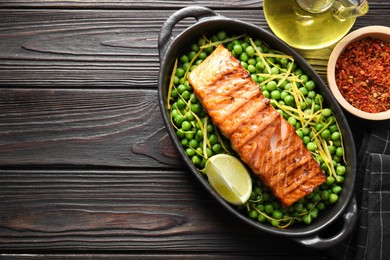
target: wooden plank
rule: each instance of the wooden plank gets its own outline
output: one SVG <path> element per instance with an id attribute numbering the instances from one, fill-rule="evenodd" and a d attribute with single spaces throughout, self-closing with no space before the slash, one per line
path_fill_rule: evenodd
<path id="1" fill-rule="evenodd" d="M 133 0 L 127 0 L 121 1 L 117 0 L 111 1 L 102 0 L 94 1 L 86 1 L 72 0 L 68 1 L 58 0 L 44 1 L 40 0 L 28 1 L 23 0 L 7 1 L 1 1 L 0 7 L 31 7 L 40 8 L 44 7 L 81 8 L 89 8 L 91 9 L 96 8 L 119 9 L 131 8 L 132 9 L 157 9 L 180 8 L 192 5 L 200 5 L 215 8 L 229 8 L 240 9 L 249 8 L 260 9 L 262 6 L 262 0 L 244 0 L 240 1 L 230 0 L 219 1 L 195 0 L 175 0 L 171 1 L 163 0 L 151 0 L 147 1 Z"/>
<path id="2" fill-rule="evenodd" d="M 149 16 L 145 16 L 145 12 L 138 10 L 125 11 L 119 10 L 68 10 L 57 9 L 49 10 L 11 9 L 9 10 L 0 10 L 0 70 L 0 86 L 6 86 L 31 87 L 36 86 L 53 87 L 109 87 L 156 88 L 159 65 L 157 46 L 157 39 L 161 25 L 175 10 L 150 10 Z M 250 10 L 243 12 L 239 10 L 217 10 L 217 12 L 227 17 L 238 19 L 257 25 L 269 30 L 262 14 L 259 10 Z M 302 52 L 317 71 L 324 78 L 327 60 L 332 48 Z M 355 28 L 371 24 L 388 25 L 388 9 L 374 9 L 371 13 L 358 19 Z M 193 24 L 194 19 L 185 19 L 175 27 L 174 35 Z"/>
<path id="3" fill-rule="evenodd" d="M 169 252 L 203 254 L 252 254 L 289 256 L 290 255 L 316 255 L 314 250 L 306 249 L 288 239 L 258 231 L 231 215 L 211 198 L 194 178 L 184 171 L 138 171 L 48 170 L 1 170 L 0 175 L 2 186 L 0 193 L 0 250 L 11 252 L 22 249 L 28 252 L 56 251 L 70 253 L 77 253 L 82 251 L 123 252 L 127 250 L 162 254 Z"/>
<path id="4" fill-rule="evenodd" d="M 203 0 L 151 0 L 147 1 L 133 0 L 113 0 L 109 1 L 105 0 L 88 1 L 72 0 L 67 1 L 61 0 L 53 0 L 49 1 L 39 0 L 33 0 L 29 1 L 23 0 L 5 0 L 0 3 L 0 8 L 20 7 L 41 8 L 83 8 L 89 8 L 126 9 L 165 9 L 180 8 L 192 5 L 201 5 L 213 8 L 220 8 L 249 9 L 247 8 L 261 10 L 263 1 L 261 0 L 243 0 L 239 1 L 231 0 L 226 0 L 222 1 L 218 0 L 211 1 Z M 370 8 L 378 6 L 388 7 L 390 3 L 385 0 L 375 0 L 377 1 L 370 0 Z"/>
<path id="5" fill-rule="evenodd" d="M 154 260 L 165 259 L 169 260 L 176 259 L 213 259 L 240 260 L 245 259 L 252 260 L 258 260 L 260 256 L 262 260 L 319 260 L 324 258 L 319 255 L 294 255 L 286 256 L 250 254 L 243 252 L 231 254 L 215 253 L 208 253 L 204 254 L 198 253 L 191 253 L 187 254 L 183 253 L 179 254 L 152 254 L 149 252 L 144 254 L 135 253 L 133 254 L 127 253 L 109 254 L 105 253 L 95 254 L 24 254 L 0 254 L 1 258 L 4 260 L 12 259 L 13 260 L 21 260 L 26 259 L 33 260 L 50 259 L 54 260 L 61 259 L 116 259 L 120 260 L 123 259 L 143 259 Z"/>
<path id="6" fill-rule="evenodd" d="M 16 166 L 29 165 L 70 165 L 118 167 L 157 167 L 180 166 L 181 162 L 177 158 L 176 150 L 172 145 L 163 124 L 158 105 L 156 90 L 91 90 L 69 89 L 60 90 L 46 89 L 0 89 L 0 165 Z"/>

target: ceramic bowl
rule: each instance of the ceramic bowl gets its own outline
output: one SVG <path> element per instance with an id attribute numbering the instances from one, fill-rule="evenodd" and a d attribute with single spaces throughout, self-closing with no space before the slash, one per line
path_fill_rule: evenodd
<path id="1" fill-rule="evenodd" d="M 376 38 L 380 39 L 387 42 L 390 42 L 390 27 L 382 26 L 368 26 L 356 30 L 352 32 L 347 35 L 336 45 L 331 54 L 328 62 L 327 73 L 327 78 L 329 87 L 335 98 L 342 107 L 350 113 L 358 117 L 369 120 L 383 120 L 390 119 L 390 110 L 382 112 L 376 113 L 371 113 L 363 111 L 351 105 L 342 95 L 336 83 L 335 74 L 335 69 L 337 61 L 339 57 L 343 52 L 349 44 L 369 37 Z"/>

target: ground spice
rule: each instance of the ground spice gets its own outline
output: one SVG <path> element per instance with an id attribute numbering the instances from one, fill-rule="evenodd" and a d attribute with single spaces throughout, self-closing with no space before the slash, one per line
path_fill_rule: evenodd
<path id="1" fill-rule="evenodd" d="M 369 37 L 349 44 L 337 60 L 335 70 L 336 82 L 341 93 L 346 100 L 353 106 L 365 112 L 376 113 L 388 110 L 390 109 L 390 43 L 374 38 Z"/>

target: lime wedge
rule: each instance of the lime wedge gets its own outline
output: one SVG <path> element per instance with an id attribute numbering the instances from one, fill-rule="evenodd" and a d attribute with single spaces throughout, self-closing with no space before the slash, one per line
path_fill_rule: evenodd
<path id="1" fill-rule="evenodd" d="M 209 158 L 206 164 L 205 169 L 210 185 L 216 190 L 219 195 L 228 202 L 234 205 L 241 205 L 245 203 L 249 198 L 251 194 L 252 188 L 252 180 L 248 171 L 242 162 L 237 158 L 231 155 L 223 154 L 218 154 Z"/>

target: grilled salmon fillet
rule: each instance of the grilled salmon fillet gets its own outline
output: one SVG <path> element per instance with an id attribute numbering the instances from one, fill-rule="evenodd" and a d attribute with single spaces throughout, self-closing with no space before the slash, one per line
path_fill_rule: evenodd
<path id="1" fill-rule="evenodd" d="M 311 153 L 306 147 L 291 125 L 274 109 L 269 100 L 263 96 L 259 87 L 252 79 L 250 74 L 245 70 L 237 59 L 224 47 L 221 45 L 190 73 L 188 79 L 199 99 L 213 121 L 224 135 L 229 138 L 232 147 L 253 172 L 271 189 L 274 194 L 285 206 L 289 206 L 301 198 L 309 194 L 317 187 L 326 181 L 326 177 L 319 165 L 313 158 Z"/>

